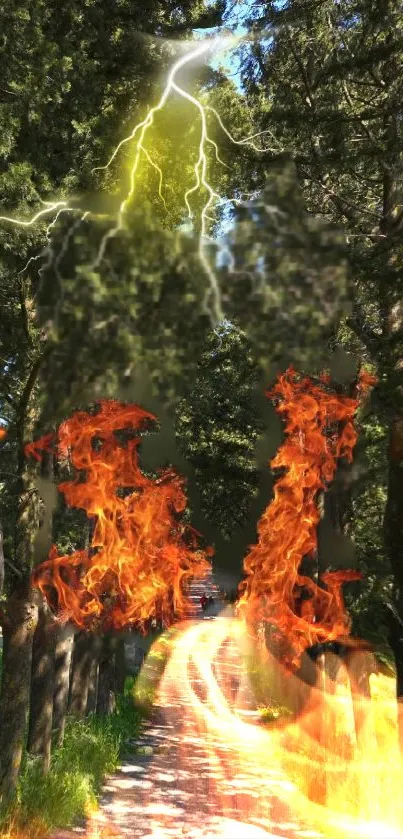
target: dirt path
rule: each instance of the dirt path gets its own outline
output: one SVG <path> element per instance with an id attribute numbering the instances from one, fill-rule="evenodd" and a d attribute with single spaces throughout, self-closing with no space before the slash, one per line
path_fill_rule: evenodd
<path id="1" fill-rule="evenodd" d="M 287 781 L 274 769 L 269 778 L 261 779 L 260 768 L 251 766 L 247 776 L 230 781 L 227 788 L 221 791 L 227 800 L 218 819 L 214 792 L 214 766 L 210 763 L 202 744 L 190 732 L 184 738 L 179 719 L 179 738 L 174 713 L 159 708 L 155 720 L 146 724 L 138 743 L 138 752 L 133 759 L 125 761 L 118 773 L 108 778 L 104 788 L 97 817 L 101 836 L 106 825 L 106 833 L 145 839 L 166 839 L 180 837 L 187 839 L 203 839 L 226 836 L 230 839 L 257 839 L 267 837 L 274 839 L 298 839 L 320 837 L 317 833 L 293 822 L 286 806 L 275 794 L 287 788 Z M 257 794 L 270 801 L 270 817 L 246 823 L 242 821 L 250 799 L 255 799 Z M 185 748 L 187 758 L 186 763 L 182 762 Z M 97 834 L 92 826 L 92 834 Z"/>
<path id="2" fill-rule="evenodd" d="M 275 766 L 262 774 L 262 765 L 247 746 L 247 760 L 242 763 L 242 772 L 237 771 L 237 759 L 228 737 L 215 734 L 208 749 L 203 739 L 202 726 L 195 722 L 181 688 L 181 680 L 179 675 L 176 681 L 178 690 L 164 706 L 154 708 L 153 719 L 144 724 L 140 737 L 131 744 L 136 754 L 122 762 L 121 770 L 107 779 L 101 797 L 99 811 L 87 826 L 86 839 L 111 836 L 141 839 L 211 839 L 217 837 L 232 839 L 309 839 L 321 839 L 319 833 L 296 821 L 290 814 L 286 801 L 290 783 Z M 242 691 L 242 707 L 247 714 L 254 714 L 254 701 L 247 689 Z M 227 659 L 228 677 L 242 677 L 235 660 Z M 51 839 L 70 839 L 86 832 L 81 828 L 72 833 L 59 832 Z M 203 679 L 196 675 L 192 682 L 193 689 L 203 694 Z M 179 660 L 178 673 L 185 675 L 185 661 Z"/>

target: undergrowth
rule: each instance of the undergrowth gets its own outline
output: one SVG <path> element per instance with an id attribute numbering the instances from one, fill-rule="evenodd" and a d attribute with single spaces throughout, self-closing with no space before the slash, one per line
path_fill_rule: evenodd
<path id="1" fill-rule="evenodd" d="M 145 662 L 137 678 L 130 683 L 125 685 L 125 693 L 130 694 L 136 706 L 143 715 L 149 715 L 156 699 L 159 685 L 163 675 L 170 656 L 171 649 L 176 636 L 176 631 L 174 627 L 165 632 L 155 641 L 148 654 Z"/>
<path id="2" fill-rule="evenodd" d="M 92 715 L 83 720 L 70 719 L 67 723 L 63 746 L 53 751 L 50 771 L 46 776 L 42 775 L 40 761 L 25 756 L 19 783 L 16 802 L 4 821 L 0 839 L 43 839 L 52 829 L 72 826 L 96 807 L 97 797 L 105 775 L 117 769 L 121 752 L 129 738 L 136 737 L 142 717 L 128 696 L 118 697 L 116 712 L 107 717 L 99 717 Z"/>

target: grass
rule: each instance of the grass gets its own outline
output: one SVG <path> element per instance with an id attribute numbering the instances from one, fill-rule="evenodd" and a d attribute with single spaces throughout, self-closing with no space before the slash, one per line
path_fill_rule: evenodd
<path id="1" fill-rule="evenodd" d="M 98 717 L 93 714 L 83 720 L 71 719 L 67 722 L 63 746 L 53 751 L 50 770 L 46 776 L 42 774 L 40 761 L 25 755 L 21 772 L 15 805 L 3 819 L 0 828 L 0 839 L 44 839 L 56 829 L 73 827 L 97 807 L 97 798 L 105 776 L 117 769 L 122 755 L 132 749 L 129 740 L 136 739 L 142 720 L 150 713 L 158 686 L 168 660 L 174 633 L 168 632 L 160 636 L 153 645 L 148 655 L 146 664 L 137 678 L 127 677 L 125 684 L 124 695 L 118 698 L 116 712 L 107 717 Z"/>
<path id="2" fill-rule="evenodd" d="M 53 829 L 71 827 L 96 807 L 97 797 L 105 775 L 117 769 L 122 750 L 127 748 L 127 740 L 137 736 L 142 717 L 128 696 L 118 697 L 116 713 L 104 718 L 92 715 L 84 720 L 68 720 L 63 746 L 53 752 L 50 772 L 44 777 L 39 761 L 26 756 L 20 778 L 16 802 L 8 816 L 0 839 L 43 839 Z"/>
<path id="3" fill-rule="evenodd" d="M 280 719 L 284 719 L 289 718 L 293 715 L 289 708 L 283 706 L 276 703 L 271 704 L 266 706 L 262 706 L 258 707 L 258 710 L 261 722 L 264 724 L 269 724 L 275 722 Z"/>
<path id="4" fill-rule="evenodd" d="M 125 692 L 127 695 L 131 695 L 135 705 L 143 715 L 148 716 L 150 713 L 155 700 L 158 688 L 170 655 L 171 648 L 176 636 L 174 627 L 158 637 L 151 648 L 138 677 L 130 681 L 126 679 Z"/>

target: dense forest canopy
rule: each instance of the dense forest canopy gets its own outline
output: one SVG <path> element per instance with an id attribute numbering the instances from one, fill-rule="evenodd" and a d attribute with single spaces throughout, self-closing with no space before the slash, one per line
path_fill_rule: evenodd
<path id="1" fill-rule="evenodd" d="M 141 403 L 160 423 L 143 435 L 139 454 L 148 475 L 172 463 L 187 476 L 189 505 L 183 517 L 196 523 L 216 550 L 215 565 L 225 565 L 239 579 L 246 548 L 255 540 L 257 520 L 271 499 L 273 477 L 267 464 L 282 441 L 282 428 L 263 391 L 290 363 L 302 373 L 330 372 L 335 393 L 352 394 L 362 366 L 378 377 L 371 398 L 358 412 L 359 437 L 352 466 L 341 465 L 323 498 L 317 561 L 322 571 L 354 566 L 364 572 L 362 581 L 349 584 L 345 591 L 354 633 L 372 642 L 382 660 L 395 661 L 398 697 L 403 695 L 403 390 L 402 172 L 403 16 L 398 0 L 292 0 L 257 3 L 73 0 L 16 4 L 9 0 L 0 8 L 2 82 L 0 88 L 0 420 L 7 434 L 0 439 L 0 547 L 4 651 L 0 719 L 0 791 L 6 801 L 15 793 L 23 753 L 32 675 L 47 644 L 54 616 L 30 584 L 33 567 L 46 559 L 52 542 L 68 554 L 90 546 L 93 524 L 80 509 L 68 507 L 54 485 L 73 478 L 71 464 L 49 455 L 39 466 L 25 455 L 25 444 L 44 433 L 53 433 L 77 410 L 93 410 L 99 398 Z M 211 38 L 238 25 L 244 28 L 222 66 L 208 51 L 179 73 L 166 105 L 147 123 L 178 58 L 198 46 L 201 32 Z M 38 726 L 38 705 L 31 701 L 30 749 L 49 763 L 52 710 L 44 727 Z M 74 649 L 79 663 L 90 656 L 81 636 Z M 132 133 L 138 122 L 147 125 L 147 134 Z M 76 707 L 84 707 L 77 688 Z"/>

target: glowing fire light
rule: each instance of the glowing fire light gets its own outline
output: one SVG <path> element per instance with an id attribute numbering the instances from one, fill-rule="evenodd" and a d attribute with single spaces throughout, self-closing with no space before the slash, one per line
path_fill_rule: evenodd
<path id="1" fill-rule="evenodd" d="M 79 479 L 58 485 L 68 505 L 84 509 L 92 520 L 94 525 L 89 549 L 76 551 L 70 555 L 60 556 L 54 546 L 48 559 L 34 570 L 33 581 L 65 620 L 70 620 L 80 627 L 120 628 L 132 624 L 142 630 L 148 620 L 156 616 L 166 625 L 188 613 L 190 605 L 185 592 L 189 579 L 206 575 L 210 565 L 205 555 L 212 552 L 198 549 L 197 532 L 180 521 L 180 514 L 185 510 L 186 502 L 182 479 L 172 470 L 163 470 L 155 480 L 145 476 L 139 469 L 137 448 L 141 439 L 132 437 L 123 445 L 115 434 L 123 430 L 138 431 L 156 417 L 136 405 L 127 405 L 112 400 L 101 402 L 99 413 L 78 412 L 61 424 L 55 444 L 59 458 L 69 459 L 79 474 L 87 473 L 85 482 Z M 26 447 L 26 453 L 39 458 L 42 451 L 49 451 L 52 444 L 51 434 Z"/>
<path id="2" fill-rule="evenodd" d="M 325 666 L 317 666 L 313 687 L 291 672 L 286 658 L 282 663 L 268 651 L 258 647 L 250 632 L 250 602 L 256 594 L 253 577 L 262 575 L 266 587 L 270 570 L 268 597 L 283 584 L 284 613 L 289 621 L 280 625 L 289 631 L 295 650 L 317 638 L 335 637 L 336 631 L 349 631 L 340 593 L 341 577 L 328 587 L 327 610 L 320 614 L 321 632 L 316 635 L 306 612 L 301 626 L 294 611 L 293 586 L 285 586 L 287 569 L 249 563 L 249 578 L 243 605 L 247 621 L 222 616 L 213 621 L 177 625 L 174 634 L 165 637 L 170 653 L 158 690 L 156 704 L 161 707 L 176 737 L 169 745 L 169 765 L 177 770 L 178 785 L 195 758 L 200 770 L 197 780 L 190 772 L 189 787 L 207 781 L 206 799 L 198 802 L 194 813 L 189 804 L 184 827 L 178 825 L 176 811 L 163 806 L 151 810 L 148 836 L 163 839 L 181 832 L 189 837 L 280 837 L 314 837 L 325 839 L 403 839 L 403 805 L 400 790 L 403 766 L 399 748 L 395 680 L 372 672 L 369 696 L 360 693 L 359 673 L 377 671 L 371 654 L 352 649 L 346 665 L 327 653 Z M 269 559 L 282 545 L 291 580 L 301 582 L 297 567 L 304 550 L 314 550 L 312 531 L 319 518 L 314 502 L 315 494 L 332 478 L 338 456 L 350 457 L 357 436 L 352 423 L 359 400 L 331 395 L 321 386 L 288 371 L 278 382 L 273 392 L 283 400 L 277 408 L 287 417 L 287 438 L 272 466 L 289 468 L 283 483 L 283 508 L 279 503 L 279 490 L 259 524 L 260 548 L 273 520 L 270 508 L 284 514 L 281 523 L 290 539 L 281 543 L 278 528 L 265 543 Z M 245 721 L 245 706 L 253 697 L 249 681 L 251 661 L 264 675 L 268 703 L 280 705 L 288 712 L 266 726 Z M 116 835 L 115 824 L 90 824 L 90 837 Z M 365 392 L 373 383 L 373 378 L 363 374 L 358 389 Z M 300 517 L 301 539 L 290 510 L 293 502 Z M 276 600 L 270 600 L 270 621 Z M 336 628 L 331 625 L 330 615 L 335 616 Z"/>
<path id="3" fill-rule="evenodd" d="M 257 667 L 256 648 L 244 623 L 239 620 L 221 617 L 214 621 L 184 627 L 176 640 L 159 689 L 159 702 L 168 715 L 178 708 L 182 709 L 180 734 L 181 744 L 180 768 L 184 769 L 189 763 L 194 742 L 204 752 L 209 768 L 209 799 L 214 798 L 215 815 L 236 820 L 245 831 L 239 835 L 249 837 L 248 826 L 254 825 L 268 831 L 267 836 L 283 836 L 282 827 L 288 826 L 287 836 L 301 837 L 307 835 L 337 839 L 348 837 L 398 839 L 403 838 L 403 810 L 400 792 L 402 763 L 398 745 L 395 680 L 379 675 L 371 675 L 372 699 L 360 696 L 342 664 L 332 679 L 318 667 L 316 684 L 312 687 L 300 680 L 269 653 L 260 661 L 271 698 L 287 707 L 292 714 L 265 726 L 245 721 L 244 709 L 246 662 L 251 654 Z M 244 671 L 235 697 L 232 682 L 234 648 L 239 667 Z M 362 653 L 353 651 L 350 673 L 363 667 Z M 358 703 L 361 715 L 361 730 L 357 730 L 354 708 Z"/>
<path id="4" fill-rule="evenodd" d="M 343 582 L 360 579 L 361 575 L 355 571 L 329 571 L 320 577 L 327 588 L 319 587 L 313 579 L 299 573 L 301 559 L 314 555 L 317 547 L 316 529 L 321 516 L 316 501 L 318 491 L 324 490 L 334 476 L 338 458 L 344 457 L 350 462 L 357 437 L 353 421 L 360 399 L 332 393 L 326 388 L 330 377 L 321 375 L 321 384 L 316 384 L 306 377 L 301 377 L 291 368 L 279 377 L 273 389 L 267 395 L 275 399 L 277 412 L 286 419 L 285 432 L 287 438 L 271 462 L 272 469 L 287 469 L 286 473 L 276 483 L 273 500 L 263 515 L 258 525 L 259 539 L 244 561 L 246 579 L 243 584 L 239 610 L 255 626 L 260 621 L 270 622 L 290 647 L 282 653 L 284 657 L 296 662 L 303 649 L 315 643 L 346 636 L 349 632 L 349 621 L 344 609 L 341 588 Z M 364 371 L 359 378 L 358 393 L 366 393 L 376 379 Z M 302 589 L 309 594 L 309 598 L 299 602 Z"/>

